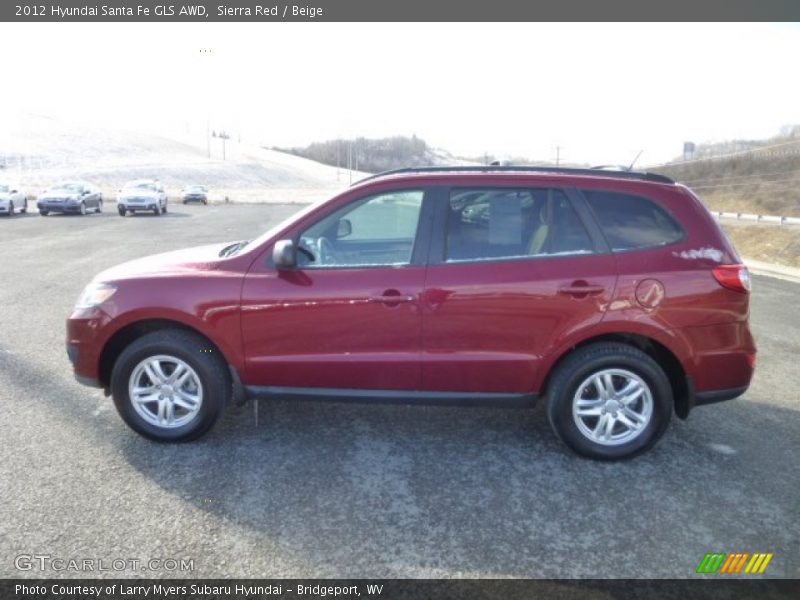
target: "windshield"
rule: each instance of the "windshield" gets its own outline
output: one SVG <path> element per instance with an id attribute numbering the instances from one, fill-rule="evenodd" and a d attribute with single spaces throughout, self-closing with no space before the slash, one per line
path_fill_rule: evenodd
<path id="1" fill-rule="evenodd" d="M 206 190 L 205 186 L 197 185 L 190 185 L 192 186 L 187 186 L 186 189 L 188 191 L 193 192 L 197 191 L 202 192 L 206 191 Z"/>
<path id="2" fill-rule="evenodd" d="M 50 188 L 50 192 L 58 192 L 79 193 L 82 191 L 83 187 L 80 183 L 63 183 L 61 184 L 57 184 Z"/>
<path id="3" fill-rule="evenodd" d="M 260 235 L 237 249 L 233 254 L 238 254 L 243 252 L 247 252 L 261 245 L 279 233 L 283 229 L 287 227 L 293 222 L 303 217 L 316 209 L 324 203 L 328 202 L 328 197 L 309 205 L 300 211 L 288 217 Z"/>
<path id="4" fill-rule="evenodd" d="M 156 191 L 157 187 L 154 183 L 150 182 L 130 182 L 125 185 L 123 189 L 132 190 L 137 190 Z"/>

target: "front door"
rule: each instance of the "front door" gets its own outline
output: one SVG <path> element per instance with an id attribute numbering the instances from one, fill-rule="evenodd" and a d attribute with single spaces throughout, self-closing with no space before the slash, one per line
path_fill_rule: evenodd
<path id="1" fill-rule="evenodd" d="M 614 257 L 599 246 L 599 240 L 589 233 L 566 191 L 555 189 L 453 189 L 444 201 L 439 230 L 445 235 L 434 239 L 423 304 L 423 389 L 437 391 L 505 393 L 521 394 L 537 392 L 541 359 L 569 333 L 601 320 L 617 283 Z"/>
<path id="2" fill-rule="evenodd" d="M 425 193 L 421 189 L 378 194 L 354 200 L 326 215 L 293 236 L 299 247 L 297 269 L 278 271 L 265 261 L 257 261 L 245 279 L 242 302 L 242 325 L 246 367 L 246 383 L 250 385 L 304 388 L 393 390 L 418 390 L 420 385 L 421 319 L 419 304 L 425 277 L 424 255 L 416 246 Z"/>

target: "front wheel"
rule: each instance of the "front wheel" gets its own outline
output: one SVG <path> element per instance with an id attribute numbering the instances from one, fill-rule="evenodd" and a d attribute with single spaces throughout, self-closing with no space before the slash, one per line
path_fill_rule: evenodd
<path id="1" fill-rule="evenodd" d="M 673 397 L 671 385 L 662 368 L 649 356 L 637 348 L 620 343 L 598 343 L 576 350 L 559 365 L 553 375 L 548 391 L 547 415 L 551 425 L 558 437 L 577 453 L 587 457 L 603 460 L 616 460 L 630 458 L 649 449 L 660 439 L 667 427 L 672 413 Z"/>
<path id="2" fill-rule="evenodd" d="M 87 210 L 85 202 L 81 202 L 79 210 L 81 215 L 84 216 L 87 214 Z"/>
<path id="3" fill-rule="evenodd" d="M 98 203 L 95 213 L 101 213 L 102 211 L 103 204 L 102 200 L 99 200 Z"/>
<path id="4" fill-rule="evenodd" d="M 198 438 L 210 429 L 222 413 L 229 397 L 231 386 L 225 362 L 204 339 L 194 333 L 178 330 L 162 330 L 145 335 L 135 341 L 122 352 L 112 371 L 111 388 L 115 405 L 121 417 L 134 430 L 145 437 L 162 442 L 183 442 Z"/>
<path id="5" fill-rule="evenodd" d="M 14 203 L 10 201 L 8 211 L 8 215 L 9 217 L 14 215 L 15 214 L 15 210 Z"/>
<path id="6" fill-rule="evenodd" d="M 47 216 L 49 213 L 49 211 L 42 209 L 40 209 L 39 212 L 40 216 Z"/>
<path id="7" fill-rule="evenodd" d="M 25 214 L 27 213 L 28 205 L 27 197 L 24 201 L 23 208 L 20 209 L 20 213 Z"/>
<path id="8" fill-rule="evenodd" d="M 127 212 L 125 208 L 125 207 L 120 206 L 119 208 L 118 206 L 118 213 L 121 217 L 125 217 Z"/>

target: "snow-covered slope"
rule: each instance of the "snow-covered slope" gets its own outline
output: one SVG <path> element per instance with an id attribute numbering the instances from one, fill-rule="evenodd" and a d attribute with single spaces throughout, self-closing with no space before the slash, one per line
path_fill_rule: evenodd
<path id="1" fill-rule="evenodd" d="M 204 138 L 182 141 L 146 133 L 71 124 L 44 116 L 32 115 L 18 115 L 13 118 L 0 119 L 0 167 L 0 179 L 11 179 L 19 183 L 33 195 L 57 180 L 78 178 L 93 182 L 110 195 L 127 180 L 141 178 L 156 178 L 162 181 L 170 192 L 175 193 L 186 184 L 201 183 L 210 186 L 213 197 L 220 199 L 227 196 L 234 200 L 280 200 L 288 191 L 293 191 L 291 200 L 304 200 L 331 193 L 348 185 L 350 181 L 349 172 L 298 157 L 229 139 L 225 143 L 225 157 L 223 161 L 222 139 L 210 139 L 211 158 Z M 353 182 L 365 174 L 353 173 Z"/>

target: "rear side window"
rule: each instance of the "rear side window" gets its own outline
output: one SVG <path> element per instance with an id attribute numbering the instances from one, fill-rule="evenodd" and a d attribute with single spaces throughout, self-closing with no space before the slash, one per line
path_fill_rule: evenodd
<path id="1" fill-rule="evenodd" d="M 514 189 L 510 188 L 480 189 L 453 189 L 450 199 L 447 226 L 447 239 L 446 260 L 450 262 L 591 253 L 594 249 L 591 240 L 565 194 L 558 189 Z"/>
<path id="2" fill-rule="evenodd" d="M 654 202 L 643 197 L 613 192 L 582 190 L 589 203 L 612 250 L 617 251 L 651 247 L 669 244 L 679 240 L 685 235 L 679 224 L 663 209 Z"/>

